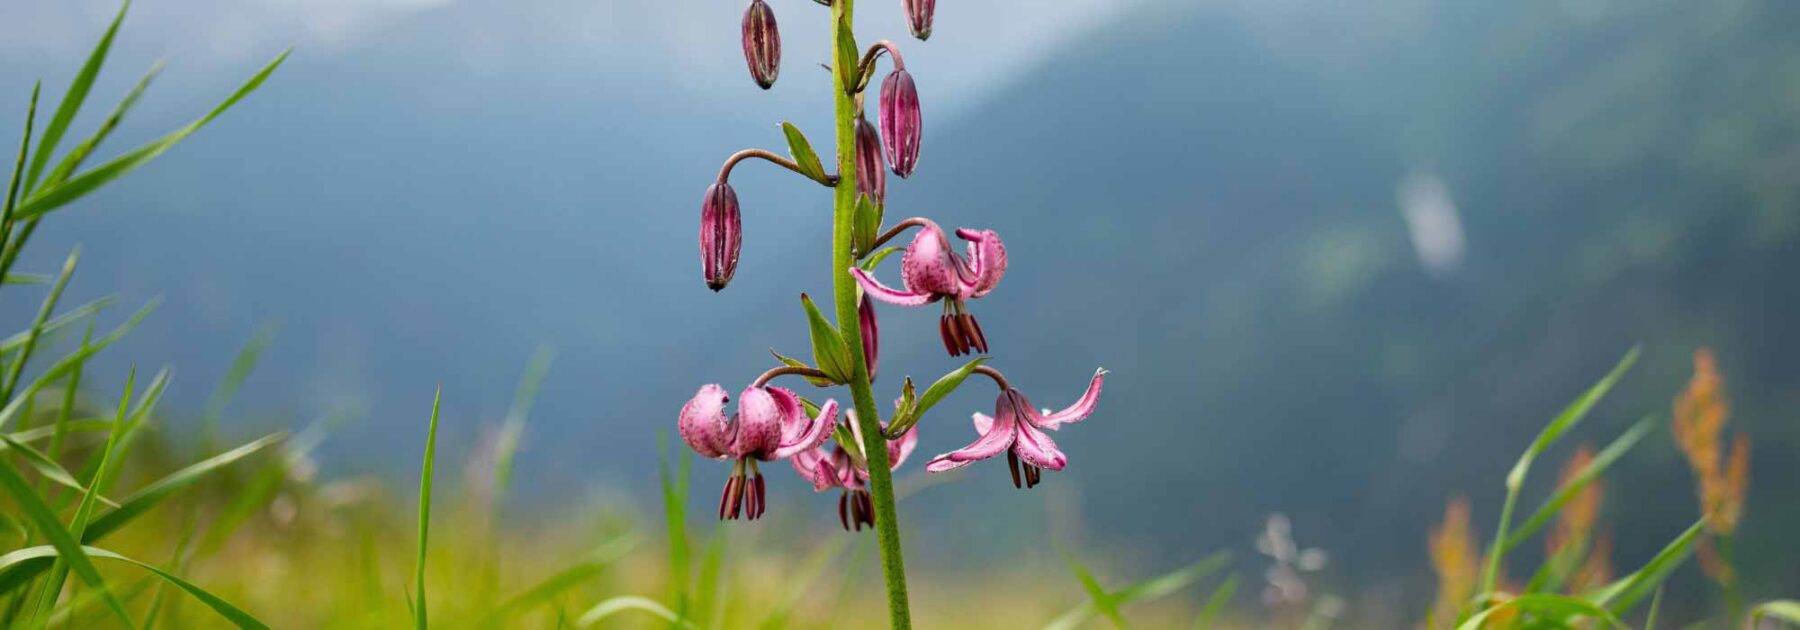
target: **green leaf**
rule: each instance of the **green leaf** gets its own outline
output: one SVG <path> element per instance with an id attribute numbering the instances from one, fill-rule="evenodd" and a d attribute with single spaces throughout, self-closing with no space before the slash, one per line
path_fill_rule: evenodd
<path id="1" fill-rule="evenodd" d="M 1644 625 L 1642 630 L 1654 630 L 1659 615 L 1660 607 L 1663 595 L 1663 587 L 1659 586 L 1652 599 L 1651 607 L 1649 611 Z M 1753 626 L 1755 620 L 1752 620 Z"/>
<path id="2" fill-rule="evenodd" d="M 84 561 L 88 557 L 109 559 L 130 563 L 150 571 L 169 583 L 183 589 L 237 627 L 247 629 L 264 629 L 269 628 L 253 616 L 206 590 L 148 563 L 139 561 L 105 549 L 84 546 L 77 549 Z M 53 558 L 60 555 L 67 558 L 71 555 L 62 553 L 60 545 L 48 545 L 17 550 L 0 556 L 0 568 L 9 568 L 32 560 Z"/>
<path id="3" fill-rule="evenodd" d="M 51 281 L 51 277 L 42 274 L 12 273 L 8 273 L 0 280 L 0 284 L 30 285 L 45 284 Z"/>
<path id="4" fill-rule="evenodd" d="M 1458 626 L 1458 630 L 1480 630 L 1487 619 L 1503 611 L 1514 610 L 1524 613 L 1530 613 L 1546 620 L 1564 620 L 1579 617 L 1598 619 L 1606 625 L 1616 628 L 1626 627 L 1614 614 L 1599 606 L 1581 598 L 1552 594 L 1531 594 L 1510 599 L 1473 615 Z"/>
<path id="5" fill-rule="evenodd" d="M 27 158 L 35 122 L 35 116 L 41 88 L 41 81 L 37 81 L 34 85 L 29 101 L 26 122 L 17 156 L 4 201 L 3 209 L 0 209 L 0 236 L 8 236 L 12 219 L 16 209 L 20 190 L 25 173 Z"/>
<path id="6" fill-rule="evenodd" d="M 946 374 L 929 386 L 905 417 L 903 422 L 898 420 L 893 424 L 894 428 L 889 431 L 896 435 L 902 435 L 922 418 L 923 414 L 959 387 L 975 369 L 986 361 L 989 357 L 979 357 L 968 362 L 958 369 Z"/>
<path id="7" fill-rule="evenodd" d="M 1586 594 L 1587 600 L 1598 606 L 1606 606 L 1616 614 L 1625 614 L 1652 588 L 1657 586 L 1686 558 L 1704 528 L 1704 519 L 1697 521 L 1637 571 L 1606 586 Z"/>
<path id="8" fill-rule="evenodd" d="M 550 368 L 555 353 L 547 346 L 540 346 L 534 353 L 516 388 L 513 402 L 502 425 L 501 431 L 495 445 L 494 494 L 496 500 L 503 495 L 510 485 L 516 455 L 526 422 L 540 385 Z"/>
<path id="9" fill-rule="evenodd" d="M 798 167 L 801 174 L 822 184 L 832 185 L 832 180 L 826 173 L 819 157 L 801 131 L 792 123 L 783 121 L 780 125 L 789 145 L 789 152 Z"/>
<path id="10" fill-rule="evenodd" d="M 814 367 L 800 360 L 783 355 L 771 348 L 769 351 L 773 355 L 775 359 L 787 366 L 809 369 Z M 802 376 L 808 383 L 816 387 L 829 387 L 835 384 L 828 379 L 809 376 Z"/>
<path id="11" fill-rule="evenodd" d="M 1113 598 L 1096 579 L 1088 569 L 1073 556 L 1059 549 L 1059 553 L 1063 556 L 1065 562 L 1081 583 L 1094 609 L 1098 611 L 1103 615 L 1117 628 L 1125 628 L 1126 624 Z"/>
<path id="12" fill-rule="evenodd" d="M 46 322 L 42 329 L 41 334 L 49 334 L 82 320 L 115 302 L 117 297 L 107 296 L 82 305 L 57 316 Z M 22 347 L 32 335 L 30 329 L 13 334 L 0 341 L 0 352 L 11 352 Z"/>
<path id="13" fill-rule="evenodd" d="M 1561 487 L 1511 534 L 1502 548 L 1503 553 L 1518 546 L 1551 521 L 1564 505 L 1589 485 L 1644 437 L 1656 428 L 1658 417 L 1651 415 L 1644 418 L 1603 449 L 1574 477 Z"/>
<path id="14" fill-rule="evenodd" d="M 851 92 L 859 83 L 859 59 L 860 53 L 847 15 L 840 13 L 838 17 L 838 23 L 834 29 L 837 35 L 835 46 L 835 70 L 840 78 L 840 84 L 847 92 Z"/>
<path id="15" fill-rule="evenodd" d="M 506 620 L 533 607 L 547 603 L 556 595 L 600 575 L 640 542 L 636 535 L 627 535 L 611 541 L 597 549 L 584 560 L 553 574 L 501 603 L 487 618 L 482 627 L 497 627 L 503 625 Z"/>
<path id="16" fill-rule="evenodd" d="M 34 191 L 13 213 L 13 220 L 27 219 L 45 214 L 73 202 L 154 159 L 204 126 L 258 88 L 267 77 L 285 60 L 289 53 L 284 51 L 207 115 L 174 132 L 111 160 L 87 172 L 77 175 L 58 185 Z"/>
<path id="17" fill-rule="evenodd" d="M 1230 553 L 1221 551 L 1212 554 L 1198 562 L 1156 577 L 1143 580 L 1113 592 L 1109 596 L 1119 606 L 1140 600 L 1153 600 L 1170 595 L 1220 570 L 1230 562 Z M 1044 630 L 1073 630 L 1092 618 L 1097 612 L 1091 601 L 1083 601 L 1046 625 Z"/>
<path id="18" fill-rule="evenodd" d="M 790 626 L 789 617 L 794 609 L 808 600 L 808 596 L 816 594 L 818 590 L 815 584 L 829 567 L 834 565 L 844 550 L 856 537 L 850 536 L 828 536 L 809 556 L 792 578 L 785 583 L 791 588 L 785 599 L 767 614 L 758 627 L 764 630 L 777 630 Z"/>
<path id="19" fill-rule="evenodd" d="M 658 464 L 659 480 L 664 505 L 666 531 L 668 543 L 668 566 L 673 578 L 671 586 L 672 594 L 685 614 L 688 598 L 689 544 L 685 522 L 685 511 L 691 465 L 689 451 L 678 449 L 676 469 L 672 472 L 668 464 L 668 452 L 666 434 L 659 438 Z"/>
<path id="20" fill-rule="evenodd" d="M 803 293 L 801 299 L 808 318 L 815 360 L 819 368 L 838 383 L 849 383 L 853 371 L 851 357 L 846 349 L 836 328 L 818 309 L 809 296 Z"/>
<path id="21" fill-rule="evenodd" d="M 120 103 L 116 105 L 99 129 L 65 155 L 42 181 L 38 183 L 40 188 L 58 185 L 65 181 L 121 123 L 125 115 L 132 109 L 153 80 L 159 75 L 164 65 L 158 60 L 146 73 Z"/>
<path id="22" fill-rule="evenodd" d="M 78 481 L 65 469 L 46 454 L 37 450 L 8 434 L 0 434 L 0 451 L 12 450 L 18 453 L 46 479 L 58 484 L 84 493 L 89 492 L 89 488 Z M 106 505 L 117 507 L 116 503 L 102 496 L 97 499 Z M 54 427 L 44 427 L 50 430 Z"/>
<path id="23" fill-rule="evenodd" d="M 428 630 L 428 621 L 425 573 L 427 552 L 436 439 L 438 430 L 441 399 L 441 385 L 435 395 L 429 426 L 427 443 L 424 455 L 420 480 L 418 520 L 417 528 L 418 538 L 415 562 L 414 589 L 416 594 L 414 621 L 416 630 Z"/>
<path id="24" fill-rule="evenodd" d="M 1211 627 L 1218 614 L 1235 594 L 1239 584 L 1239 576 L 1234 573 L 1212 592 L 1193 626 L 1197 630 L 1202 630 Z"/>
<path id="25" fill-rule="evenodd" d="M 885 206 L 864 194 L 858 194 L 853 216 L 853 243 L 858 254 L 866 253 L 873 249 L 874 242 L 880 236 Z"/>
<path id="26" fill-rule="evenodd" d="M 5 377 L 4 385 L 0 385 L 0 399 L 10 398 L 42 334 L 44 328 L 77 266 L 80 256 L 80 249 L 79 245 L 71 250 L 56 281 L 43 302 L 37 315 L 27 333 L 25 340 Z"/>
<path id="27" fill-rule="evenodd" d="M 254 370 L 263 352 L 273 340 L 275 332 L 274 327 L 266 326 L 257 331 L 237 352 L 226 374 L 207 401 L 202 418 L 202 435 L 210 439 L 216 432 L 218 423 L 228 403 L 235 397 L 236 393 Z"/>
<path id="28" fill-rule="evenodd" d="M 19 394 L 0 409 L 0 428 L 17 415 L 34 393 L 50 382 L 58 380 L 80 365 L 89 357 L 115 342 L 137 325 L 160 304 L 160 298 L 152 301 L 136 313 L 126 322 L 111 332 L 58 361 L 47 369 Z"/>
<path id="29" fill-rule="evenodd" d="M 85 532 L 83 538 L 84 543 L 94 542 L 135 519 L 173 494 L 192 485 L 230 465 L 285 439 L 286 433 L 275 433 L 255 440 L 233 449 L 187 466 L 145 486 L 125 498 L 118 508 L 100 515 Z"/>
<path id="30" fill-rule="evenodd" d="M 623 595 L 604 600 L 588 610 L 576 620 L 575 625 L 579 628 L 591 627 L 608 617 L 621 612 L 636 610 L 651 614 L 684 628 L 693 628 L 692 624 L 679 620 L 675 613 L 659 603 L 646 597 L 631 595 Z"/>
<path id="31" fill-rule="evenodd" d="M 1775 618 L 1793 624 L 1800 625 L 1800 600 L 1775 600 L 1758 605 L 1751 609 L 1749 616 L 1750 624 L 1755 627 L 1763 618 Z"/>
<path id="32" fill-rule="evenodd" d="M 107 56 L 117 31 L 130 5 L 128 0 L 122 6 L 72 82 L 40 139 L 24 184 L 26 191 L 32 191 L 55 149 L 84 102 Z"/>
<path id="33" fill-rule="evenodd" d="M 108 590 L 106 584 L 77 540 L 63 525 L 39 494 L 33 491 L 9 461 L 0 460 L 0 484 L 15 498 L 19 508 L 49 541 L 54 550 L 53 555 L 62 558 L 76 574 L 93 589 L 100 592 L 109 609 L 129 628 L 133 626 L 133 621 L 122 605 Z"/>
<path id="34" fill-rule="evenodd" d="M 894 253 L 901 251 L 903 248 L 896 246 L 889 246 L 878 251 L 864 260 L 861 264 L 862 269 L 867 272 L 874 272 L 877 267 L 888 257 Z"/>
<path id="35" fill-rule="evenodd" d="M 683 617 L 702 627 L 708 626 L 707 621 L 713 618 L 714 610 L 719 604 L 720 582 L 727 542 L 727 528 L 715 526 L 706 543 L 692 593 L 690 610 Z"/>
<path id="36" fill-rule="evenodd" d="M 1533 460 L 1570 429 L 1580 422 L 1591 409 L 1634 364 L 1640 353 L 1639 347 L 1633 347 L 1604 377 L 1567 406 L 1548 424 L 1541 431 L 1530 447 L 1515 464 L 1507 477 L 1507 487 L 1517 487 L 1521 484 Z"/>

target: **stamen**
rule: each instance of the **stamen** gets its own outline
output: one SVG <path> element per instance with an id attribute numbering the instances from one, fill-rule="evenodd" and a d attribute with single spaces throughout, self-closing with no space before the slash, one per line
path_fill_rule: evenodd
<path id="1" fill-rule="evenodd" d="M 958 316 L 958 322 L 965 338 L 969 340 L 969 345 L 977 351 L 984 354 L 988 352 L 987 344 L 978 324 L 972 314 L 964 313 Z"/>
<path id="2" fill-rule="evenodd" d="M 733 487 L 736 483 L 738 478 L 735 476 L 729 477 L 726 485 L 721 495 L 718 510 L 718 516 L 719 520 L 726 520 L 727 508 L 732 493 Z"/>
<path id="3" fill-rule="evenodd" d="M 957 334 L 951 323 L 953 315 L 946 313 L 940 317 L 940 335 L 948 354 L 952 356 L 959 356 L 957 348 Z"/>
<path id="4" fill-rule="evenodd" d="M 1022 488 L 1021 483 L 1018 458 L 1015 452 L 1008 450 L 1008 462 L 1013 484 L 1017 488 Z"/>
<path id="5" fill-rule="evenodd" d="M 1027 482 L 1026 488 L 1031 488 L 1040 483 L 1042 475 L 1042 469 L 1036 465 L 1025 464 L 1025 475 Z"/>
<path id="6" fill-rule="evenodd" d="M 875 524 L 875 511 L 872 504 L 872 495 L 866 491 L 858 491 L 857 498 L 862 506 L 863 518 L 863 522 L 873 529 Z"/>
<path id="7" fill-rule="evenodd" d="M 764 478 L 759 471 L 753 473 L 754 495 L 754 512 L 749 518 L 753 520 L 758 519 L 766 512 L 767 503 L 766 498 L 766 486 Z"/>
<path id="8" fill-rule="evenodd" d="M 838 513 L 842 526 L 845 531 L 851 531 L 851 526 L 848 511 L 849 492 L 845 492 L 840 495 L 838 507 Z"/>

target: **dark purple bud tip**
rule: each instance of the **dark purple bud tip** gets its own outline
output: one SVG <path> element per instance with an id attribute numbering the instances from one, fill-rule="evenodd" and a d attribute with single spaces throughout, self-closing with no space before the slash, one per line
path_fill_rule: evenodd
<path id="1" fill-rule="evenodd" d="M 855 126 L 856 171 L 858 192 L 868 196 L 879 204 L 884 200 L 886 169 L 880 138 L 875 128 L 863 117 L 859 116 Z"/>
<path id="2" fill-rule="evenodd" d="M 753 80 L 764 89 L 769 89 L 775 82 L 779 72 L 781 49 L 780 37 L 772 10 L 764 0 L 753 0 L 745 12 L 742 23 L 742 42 L 746 60 Z"/>
<path id="3" fill-rule="evenodd" d="M 710 185 L 704 196 L 699 237 L 699 244 L 702 260 L 704 277 L 708 287 L 715 291 L 722 290 L 730 281 L 735 273 L 741 250 L 741 217 L 737 197 L 728 182 L 720 181 Z"/>
<path id="4" fill-rule="evenodd" d="M 896 69 L 884 80 L 880 96 L 880 133 L 887 160 L 893 172 L 903 178 L 909 177 L 915 169 L 919 156 L 921 133 L 920 103 L 912 77 L 903 69 Z"/>
<path id="5" fill-rule="evenodd" d="M 908 19 L 910 30 L 914 37 L 922 41 L 927 40 L 931 34 L 933 15 L 935 8 L 935 0 L 904 0 L 903 5 Z"/>

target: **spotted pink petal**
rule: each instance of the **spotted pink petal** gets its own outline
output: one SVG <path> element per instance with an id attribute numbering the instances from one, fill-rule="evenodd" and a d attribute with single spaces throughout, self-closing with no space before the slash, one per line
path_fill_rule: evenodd
<path id="1" fill-rule="evenodd" d="M 976 411 L 972 416 L 973 423 L 978 435 L 985 435 L 991 428 L 994 422 L 993 417 L 987 415 Z"/>
<path id="2" fill-rule="evenodd" d="M 825 449 L 815 448 L 795 454 L 789 461 L 798 474 L 812 483 L 817 492 L 841 486 L 840 475 L 833 464 L 833 455 Z"/>
<path id="3" fill-rule="evenodd" d="M 804 451 L 816 449 L 829 440 L 837 422 L 838 405 L 835 400 L 827 400 L 820 408 L 819 414 L 806 427 L 805 433 L 799 434 L 793 442 L 784 441 L 766 459 L 778 460 L 787 458 Z M 799 412 L 799 418 L 805 420 L 807 417 L 803 409 Z"/>
<path id="4" fill-rule="evenodd" d="M 910 292 L 941 295 L 956 295 L 962 286 L 958 273 L 958 263 L 943 233 L 931 225 L 923 226 L 902 254 L 901 267 L 903 284 Z"/>
<path id="5" fill-rule="evenodd" d="M 897 470 L 909 457 L 916 448 L 918 441 L 918 428 L 916 424 L 898 439 L 889 441 L 888 446 L 890 469 Z"/>
<path id="6" fill-rule="evenodd" d="M 1003 452 L 1013 445 L 1017 431 L 1018 422 L 1012 404 L 1004 393 L 996 404 L 996 414 L 990 428 L 973 443 L 961 449 L 934 457 L 927 465 L 928 472 L 942 472 L 959 468 L 975 461 L 992 457 Z"/>
<path id="7" fill-rule="evenodd" d="M 738 430 L 731 454 L 736 457 L 753 457 L 764 460 L 771 459 L 771 453 L 781 445 L 784 411 L 765 387 L 748 387 L 740 394 L 737 418 Z"/>
<path id="8" fill-rule="evenodd" d="M 781 444 L 787 444 L 795 441 L 810 428 L 811 421 L 798 397 L 792 390 L 776 386 L 765 386 L 781 413 Z"/>
<path id="9" fill-rule="evenodd" d="M 1102 368 L 1096 371 L 1087 389 L 1079 400 L 1069 407 L 1055 412 L 1042 412 L 1031 405 L 1027 400 L 1024 404 L 1024 412 L 1029 422 L 1042 429 L 1057 430 L 1061 425 L 1074 423 L 1086 418 L 1094 411 L 1103 388 L 1104 378 L 1108 371 Z"/>
<path id="10" fill-rule="evenodd" d="M 1021 460 L 1045 469 L 1060 471 L 1065 467 L 1067 460 L 1050 436 L 1027 422 L 1018 422 L 1017 427 L 1018 434 L 1013 446 L 1013 450 Z"/>
<path id="11" fill-rule="evenodd" d="M 983 297 L 994 289 L 1005 273 L 1007 265 L 1007 256 L 1005 248 L 997 233 L 991 230 L 982 230 L 958 229 L 957 234 L 959 238 L 969 241 L 967 249 L 971 279 L 964 287 L 970 297 Z"/>
<path id="12" fill-rule="evenodd" d="M 920 294 L 892 289 L 882 284 L 860 268 L 852 266 L 849 270 L 864 290 L 866 295 L 880 301 L 900 306 L 916 307 L 931 303 L 940 296 L 929 294 Z"/>
<path id="13" fill-rule="evenodd" d="M 725 459 L 729 454 L 734 438 L 734 427 L 723 411 L 729 399 L 724 390 L 714 383 L 702 386 L 691 400 L 682 407 L 678 421 L 678 431 L 685 443 L 702 456 L 714 459 Z"/>

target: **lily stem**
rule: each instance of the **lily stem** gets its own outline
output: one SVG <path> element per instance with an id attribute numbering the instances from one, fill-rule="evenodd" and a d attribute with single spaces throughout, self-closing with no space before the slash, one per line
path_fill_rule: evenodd
<path id="1" fill-rule="evenodd" d="M 897 510 L 887 449 L 870 383 L 868 368 L 862 352 L 849 352 L 853 369 L 849 385 L 868 463 L 870 489 L 892 627 L 896 630 L 910 630 L 911 624 Z M 836 145 L 840 176 L 836 184 L 831 259 L 836 318 L 844 348 L 862 348 L 858 311 L 857 287 L 849 271 L 855 265 L 853 231 L 857 189 L 854 121 L 857 114 L 853 93 L 846 81 L 855 78 L 842 71 L 833 73 Z M 837 49 L 853 41 L 851 30 L 854 0 L 836 0 L 832 4 L 832 25 L 833 59 L 854 58 L 859 51 Z"/>

